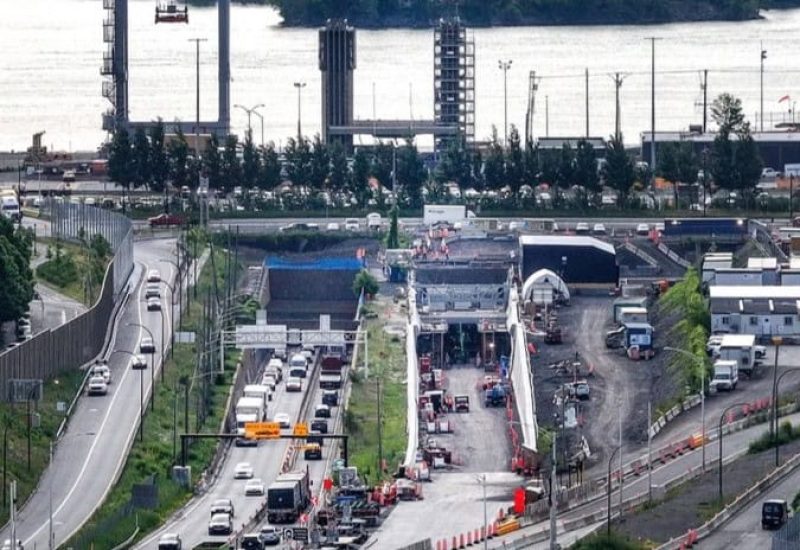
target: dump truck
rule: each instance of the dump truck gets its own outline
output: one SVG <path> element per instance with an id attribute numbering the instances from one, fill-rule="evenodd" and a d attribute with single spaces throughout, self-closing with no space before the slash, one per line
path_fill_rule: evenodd
<path id="1" fill-rule="evenodd" d="M 308 471 L 280 474 L 267 490 L 267 518 L 270 523 L 294 523 L 309 505 L 311 496 L 310 484 Z"/>

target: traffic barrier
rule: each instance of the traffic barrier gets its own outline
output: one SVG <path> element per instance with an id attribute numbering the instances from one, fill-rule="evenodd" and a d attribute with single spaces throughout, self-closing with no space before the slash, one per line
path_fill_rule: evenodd
<path id="1" fill-rule="evenodd" d="M 452 541 L 452 547 L 451 545 L 452 550 L 456 550 L 458 548 L 457 537 L 455 536 L 453 536 Z"/>
<path id="2" fill-rule="evenodd" d="M 632 470 L 632 472 L 634 476 L 638 476 L 640 475 L 642 470 L 643 470 L 643 466 L 640 460 L 636 460 L 631 464 Z"/>
<path id="3" fill-rule="evenodd" d="M 663 464 L 665 464 L 671 457 L 669 453 L 669 449 L 667 448 L 663 448 L 658 451 L 659 457 L 659 461 Z"/>
<path id="4" fill-rule="evenodd" d="M 466 547 L 465 542 L 465 537 L 463 533 L 460 536 L 459 544 L 459 548 L 462 549 Z"/>
<path id="5" fill-rule="evenodd" d="M 467 546 L 472 546 L 473 544 L 473 536 L 471 531 L 468 531 L 467 534 L 466 538 L 467 542 Z"/>
<path id="6" fill-rule="evenodd" d="M 486 526 L 485 525 L 480 528 L 480 539 L 478 540 L 482 541 L 486 540 L 487 536 L 486 530 Z"/>

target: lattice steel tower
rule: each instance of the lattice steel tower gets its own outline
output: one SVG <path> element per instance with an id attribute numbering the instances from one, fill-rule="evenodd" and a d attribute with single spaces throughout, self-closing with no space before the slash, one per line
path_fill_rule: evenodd
<path id="1" fill-rule="evenodd" d="M 457 17 L 440 20 L 434 32 L 434 119 L 437 124 L 458 126 L 461 140 L 466 143 L 472 143 L 474 139 L 475 107 L 475 47 L 472 35 Z M 435 148 L 440 151 L 447 148 L 453 138 L 439 135 L 435 137 Z"/>

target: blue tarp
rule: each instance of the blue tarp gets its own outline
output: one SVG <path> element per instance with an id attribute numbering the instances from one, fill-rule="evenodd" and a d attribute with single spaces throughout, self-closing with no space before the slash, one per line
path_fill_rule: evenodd
<path id="1" fill-rule="evenodd" d="M 360 270 L 362 267 L 362 262 L 356 258 L 324 258 L 319 260 L 307 261 L 293 261 L 275 257 L 266 257 L 264 264 L 269 269 L 296 270 Z"/>

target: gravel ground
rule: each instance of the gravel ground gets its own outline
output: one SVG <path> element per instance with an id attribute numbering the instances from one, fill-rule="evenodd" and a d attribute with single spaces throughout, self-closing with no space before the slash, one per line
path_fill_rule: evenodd
<path id="1" fill-rule="evenodd" d="M 557 345 L 540 344 L 533 365 L 538 418 L 541 426 L 556 427 L 556 407 L 553 402 L 553 394 L 560 385 L 571 380 L 572 375 L 559 375 L 548 366 L 560 360 L 574 359 L 577 351 L 581 364 L 579 378 L 588 377 L 591 388 L 591 400 L 579 403 L 578 413 L 580 425 L 573 441 L 578 440 L 582 434 L 588 441 L 592 455 L 587 466 L 590 473 L 594 465 L 602 463 L 619 443 L 619 422 L 622 418 L 623 438 L 626 443 L 640 443 L 646 440 L 647 410 L 648 397 L 655 404 L 669 400 L 676 390 L 669 381 L 665 371 L 665 360 L 637 361 L 628 360 L 619 350 L 607 350 L 604 342 L 605 332 L 614 328 L 612 317 L 612 297 L 577 296 L 572 298 L 572 305 L 559 310 L 559 319 L 564 331 L 564 343 Z M 590 367 L 595 374 L 588 375 Z"/>
<path id="2" fill-rule="evenodd" d="M 689 528 L 697 527 L 709 519 L 717 508 L 711 508 L 718 495 L 718 471 L 714 468 L 710 468 L 706 473 L 675 490 L 670 494 L 668 499 L 647 510 L 640 511 L 623 519 L 621 523 L 616 522 L 616 529 L 633 537 L 645 541 L 665 542 L 671 538 L 686 533 Z M 726 501 L 730 501 L 762 478 L 774 468 L 774 450 L 770 449 L 756 455 L 746 455 L 723 468 L 723 493 Z M 800 451 L 800 440 L 780 447 L 782 462 Z"/>

